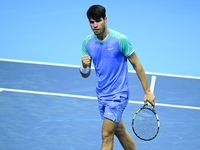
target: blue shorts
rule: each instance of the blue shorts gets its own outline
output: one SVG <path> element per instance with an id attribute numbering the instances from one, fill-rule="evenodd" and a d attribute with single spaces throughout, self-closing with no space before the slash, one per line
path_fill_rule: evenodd
<path id="1" fill-rule="evenodd" d="M 98 99 L 98 106 L 100 113 L 102 119 L 106 118 L 116 122 L 119 123 L 121 119 L 123 112 L 125 109 L 128 103 L 128 98 L 120 96 L 116 99 L 117 98 L 110 100 L 112 99 Z"/>

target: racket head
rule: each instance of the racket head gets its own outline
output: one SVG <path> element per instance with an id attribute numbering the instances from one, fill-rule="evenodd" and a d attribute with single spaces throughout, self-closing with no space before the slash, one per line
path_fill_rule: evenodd
<path id="1" fill-rule="evenodd" d="M 155 138 L 157 135 L 159 131 L 160 125 L 158 116 L 155 111 L 153 107 L 151 108 L 147 107 L 146 103 L 145 105 L 136 112 L 133 118 L 132 123 L 132 128 L 135 135 L 142 140 L 149 141 Z"/>

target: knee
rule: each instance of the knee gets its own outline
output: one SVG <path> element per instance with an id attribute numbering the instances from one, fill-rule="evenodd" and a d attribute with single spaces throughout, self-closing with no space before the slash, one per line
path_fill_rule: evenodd
<path id="1" fill-rule="evenodd" d="M 102 141 L 106 143 L 112 140 L 114 136 L 115 135 L 106 131 L 103 131 L 102 129 Z"/>

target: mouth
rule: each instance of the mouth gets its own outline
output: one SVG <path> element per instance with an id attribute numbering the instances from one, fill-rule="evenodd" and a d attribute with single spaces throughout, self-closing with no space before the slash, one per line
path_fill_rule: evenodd
<path id="1" fill-rule="evenodd" d="M 98 32 L 100 30 L 98 29 L 93 29 L 94 32 Z"/>

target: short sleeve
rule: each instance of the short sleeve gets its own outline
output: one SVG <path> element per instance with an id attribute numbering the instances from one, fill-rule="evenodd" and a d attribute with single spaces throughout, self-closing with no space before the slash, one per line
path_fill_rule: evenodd
<path id="1" fill-rule="evenodd" d="M 120 45 L 120 50 L 122 54 L 123 52 L 124 56 L 128 57 L 129 56 L 135 51 L 133 47 L 130 42 L 130 41 L 126 36 L 122 36 L 120 39 L 119 43 Z"/>
<path id="2" fill-rule="evenodd" d="M 88 55 L 89 57 L 90 55 L 87 50 L 86 45 L 86 40 L 84 40 L 82 44 L 82 56 Z"/>

